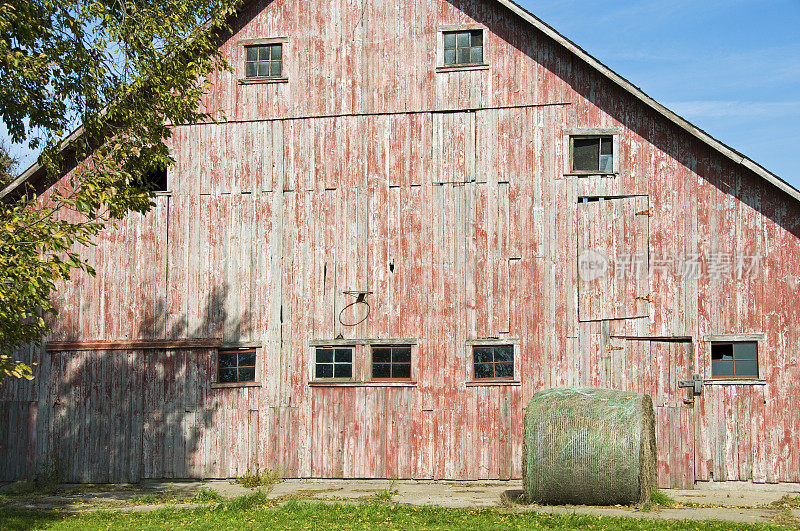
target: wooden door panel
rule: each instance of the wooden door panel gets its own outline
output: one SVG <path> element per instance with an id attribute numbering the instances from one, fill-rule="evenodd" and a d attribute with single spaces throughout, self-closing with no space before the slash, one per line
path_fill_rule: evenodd
<path id="1" fill-rule="evenodd" d="M 692 488 L 695 478 L 695 446 L 694 405 L 688 398 L 688 390 L 678 387 L 678 381 L 690 379 L 693 369 L 692 343 L 672 341 L 626 340 L 622 351 L 613 351 L 621 360 L 622 374 L 615 378 L 615 386 L 624 389 L 650 395 L 655 409 L 658 477 L 658 486 L 664 488 Z"/>
<path id="2" fill-rule="evenodd" d="M 578 269 L 579 321 L 591 321 L 645 317 L 649 315 L 648 248 L 649 217 L 647 213 L 649 200 L 647 196 L 633 196 L 578 203 L 578 237 Z"/>

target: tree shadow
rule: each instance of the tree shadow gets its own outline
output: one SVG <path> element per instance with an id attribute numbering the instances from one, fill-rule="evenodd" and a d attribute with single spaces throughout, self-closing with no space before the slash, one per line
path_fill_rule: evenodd
<path id="1" fill-rule="evenodd" d="M 92 350 L 69 349 L 41 352 L 35 381 L 0 387 L 0 427 L 0 449 L 4 458 L 0 465 L 0 481 L 37 478 L 41 481 L 109 483 L 134 482 L 149 478 L 199 478 L 219 475 L 215 443 L 210 441 L 217 414 L 211 382 L 216 380 L 215 345 L 221 341 L 209 338 L 208 331 L 227 329 L 235 338 L 248 336 L 251 316 L 246 312 L 232 324 L 224 308 L 229 288 L 223 287 L 212 292 L 199 320 L 191 328 L 185 315 L 171 319 L 164 300 L 153 301 L 154 318 L 141 321 L 133 338 L 157 337 L 156 341 L 140 341 Z M 28 396 L 38 394 L 39 400 L 19 400 L 20 389 L 29 388 Z M 184 342 L 186 338 L 194 338 L 195 344 L 190 347 Z M 177 339 L 161 343 L 163 337 Z M 16 411 L 14 419 L 7 413 Z"/>

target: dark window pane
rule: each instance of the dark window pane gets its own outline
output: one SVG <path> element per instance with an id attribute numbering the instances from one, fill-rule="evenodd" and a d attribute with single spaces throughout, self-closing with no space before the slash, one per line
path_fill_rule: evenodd
<path id="1" fill-rule="evenodd" d="M 259 53 L 259 60 L 263 61 L 265 60 L 269 60 L 269 47 L 267 46 L 260 46 L 258 47 Z"/>
<path id="2" fill-rule="evenodd" d="M 613 152 L 613 142 L 612 137 L 601 137 L 601 155 L 611 155 Z"/>
<path id="3" fill-rule="evenodd" d="M 488 378 L 493 378 L 493 368 L 492 364 L 480 364 L 476 363 L 474 367 L 475 369 L 475 379 Z"/>
<path id="4" fill-rule="evenodd" d="M 255 381 L 255 370 L 254 366 L 249 368 L 239 368 L 239 382 L 251 381 Z"/>
<path id="5" fill-rule="evenodd" d="M 444 40 L 444 46 L 445 50 L 450 50 L 455 49 L 456 45 L 456 34 L 452 32 L 448 32 L 443 34 Z"/>
<path id="6" fill-rule="evenodd" d="M 254 366 L 256 363 L 256 352 L 245 352 L 239 354 L 239 366 Z"/>
<path id="7" fill-rule="evenodd" d="M 258 48 L 253 46 L 251 46 L 246 48 L 246 60 L 249 61 L 256 61 L 258 57 Z"/>
<path id="8" fill-rule="evenodd" d="M 396 363 L 410 363 L 411 359 L 411 347 L 404 347 L 402 348 L 394 348 L 392 355 L 392 361 Z"/>
<path id="9" fill-rule="evenodd" d="M 735 363 L 731 360 L 712 360 L 712 375 L 715 377 L 734 376 L 733 363 Z"/>
<path id="10" fill-rule="evenodd" d="M 280 77 L 282 73 L 282 67 L 281 62 L 277 61 L 274 61 L 269 64 L 271 64 L 270 75 L 273 77 Z"/>
<path id="11" fill-rule="evenodd" d="M 483 42 L 483 33 L 480 29 L 475 31 L 471 32 L 471 46 L 475 47 L 482 46 Z"/>
<path id="12" fill-rule="evenodd" d="M 352 378 L 352 365 L 350 364 L 340 363 L 342 364 L 336 364 L 335 367 L 334 376 L 337 378 Z"/>
<path id="13" fill-rule="evenodd" d="M 503 345 L 495 348 L 494 359 L 495 362 L 513 362 L 514 356 L 514 347 L 511 345 Z"/>
<path id="14" fill-rule="evenodd" d="M 712 360 L 733 360 L 733 344 L 712 344 L 712 348 L 711 352 L 712 356 Z"/>
<path id="15" fill-rule="evenodd" d="M 333 361 L 333 349 L 327 348 L 317 348 L 316 351 L 316 359 L 317 363 L 329 363 Z"/>
<path id="16" fill-rule="evenodd" d="M 460 48 L 465 48 L 470 47 L 471 43 L 470 32 L 462 32 L 457 34 L 457 46 Z"/>
<path id="17" fill-rule="evenodd" d="M 735 361 L 735 370 L 736 376 L 741 377 L 745 376 L 756 377 L 758 376 L 758 364 L 757 360 L 742 360 L 738 361 Z"/>
<path id="18" fill-rule="evenodd" d="M 734 345 L 734 359 L 738 360 L 745 359 L 750 359 L 754 360 L 757 359 L 757 343 L 738 343 Z M 737 362 L 737 367 L 739 366 Z"/>
<path id="19" fill-rule="evenodd" d="M 758 360 L 743 360 L 741 361 L 735 361 L 735 371 L 737 376 L 747 376 L 755 378 L 759 378 L 759 371 Z"/>
<path id="20" fill-rule="evenodd" d="M 219 364 L 220 368 L 236 367 L 236 363 L 237 355 L 234 353 L 219 353 Z"/>
<path id="21" fill-rule="evenodd" d="M 387 364 L 374 364 L 372 367 L 372 374 L 373 378 L 391 378 L 391 365 Z"/>
<path id="22" fill-rule="evenodd" d="M 599 139 L 595 138 L 575 138 L 573 142 L 573 170 L 586 171 L 591 171 L 598 170 L 599 166 Z"/>
<path id="23" fill-rule="evenodd" d="M 471 51 L 471 62 L 474 63 L 483 63 L 483 49 L 481 48 L 472 48 Z"/>
<path id="24" fill-rule="evenodd" d="M 332 378 L 334 373 L 332 364 L 325 364 L 317 363 L 316 367 L 315 376 L 317 378 Z"/>
<path id="25" fill-rule="evenodd" d="M 411 367 L 410 363 L 402 363 L 398 364 L 392 364 L 392 378 L 407 379 L 411 377 Z"/>
<path id="26" fill-rule="evenodd" d="M 352 349 L 347 348 L 345 349 L 335 349 L 335 362 L 352 362 Z"/>
<path id="27" fill-rule="evenodd" d="M 219 372 L 219 383 L 232 383 L 237 381 L 237 370 L 234 368 L 221 368 Z"/>
<path id="28" fill-rule="evenodd" d="M 268 77 L 269 75 L 269 64 L 268 62 L 264 62 L 262 63 L 258 63 L 258 77 Z"/>
<path id="29" fill-rule="evenodd" d="M 391 348 L 373 348 L 372 352 L 373 358 L 373 363 L 389 363 L 391 360 Z"/>
<path id="30" fill-rule="evenodd" d="M 456 53 L 455 49 L 450 49 L 452 50 L 445 50 L 444 57 L 444 64 L 447 65 L 451 65 L 456 63 Z"/>
<path id="31" fill-rule="evenodd" d="M 481 363 L 488 363 L 493 361 L 492 353 L 492 349 L 489 347 L 474 347 L 473 351 L 474 355 L 474 361 L 476 364 Z"/>
<path id="32" fill-rule="evenodd" d="M 271 54 L 271 58 L 273 61 L 282 59 L 282 45 L 273 45 L 272 47 Z"/>
<path id="33" fill-rule="evenodd" d="M 499 363 L 495 365 L 495 376 L 499 378 L 511 378 L 514 376 L 513 363 Z"/>
<path id="34" fill-rule="evenodd" d="M 469 63 L 470 53 L 470 48 L 459 48 L 457 52 L 457 64 L 464 64 Z"/>
<path id="35" fill-rule="evenodd" d="M 257 77 L 257 63 L 247 63 L 246 66 L 246 77 Z"/>

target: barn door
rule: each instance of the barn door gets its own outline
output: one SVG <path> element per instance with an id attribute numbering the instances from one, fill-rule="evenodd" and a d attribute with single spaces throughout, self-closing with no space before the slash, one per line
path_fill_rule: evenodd
<path id="1" fill-rule="evenodd" d="M 692 488 L 695 478 L 695 449 L 694 404 L 690 390 L 678 387 L 681 380 L 690 380 L 693 373 L 693 344 L 689 342 L 624 339 L 624 347 L 618 350 L 612 345 L 612 354 L 619 357 L 612 365 L 619 368 L 622 376 L 614 382 L 615 387 L 636 392 L 646 393 L 652 397 L 656 419 L 656 437 L 658 461 L 658 485 L 663 488 Z"/>
<path id="2" fill-rule="evenodd" d="M 647 195 L 610 198 L 580 198 L 577 210 L 578 252 L 577 256 L 579 279 L 578 285 L 579 321 L 592 321 L 644 317 L 649 315 L 648 254 L 649 212 Z"/>

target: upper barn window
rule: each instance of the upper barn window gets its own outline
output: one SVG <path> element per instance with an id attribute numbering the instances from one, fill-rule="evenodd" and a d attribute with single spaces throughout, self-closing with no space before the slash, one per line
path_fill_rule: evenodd
<path id="1" fill-rule="evenodd" d="M 614 139 L 612 135 L 604 135 L 600 136 L 571 136 L 571 171 L 576 172 L 607 174 L 614 173 Z"/>
<path id="2" fill-rule="evenodd" d="M 274 43 L 270 44 L 261 44 L 245 46 L 246 53 L 245 64 L 245 79 L 271 78 L 280 78 L 283 74 L 283 47 L 282 43 Z"/>
<path id="3" fill-rule="evenodd" d="M 712 369 L 712 378 L 758 378 L 758 342 L 714 342 L 711 347 Z"/>
<path id="4" fill-rule="evenodd" d="M 443 66 L 454 66 L 484 64 L 483 30 L 456 31 L 447 31 L 443 32 Z"/>

